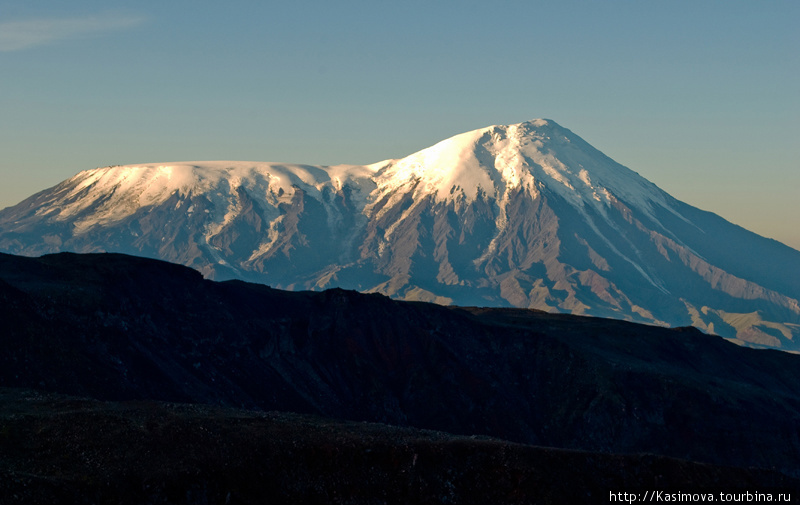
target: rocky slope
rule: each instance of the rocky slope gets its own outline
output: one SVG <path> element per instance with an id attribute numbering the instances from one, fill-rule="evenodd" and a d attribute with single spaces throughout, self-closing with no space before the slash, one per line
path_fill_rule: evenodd
<path id="1" fill-rule="evenodd" d="M 110 167 L 87 171 L 0 212 L 0 251 L 30 255 L 64 251 L 86 252 L 109 251 L 140 255 L 188 265 L 212 279 L 238 278 L 288 289 L 321 289 L 335 286 L 407 299 L 460 305 L 507 306 L 617 318 L 668 326 L 692 326 L 750 345 L 800 351 L 800 252 L 740 228 L 717 216 L 679 202 L 631 170 L 617 164 L 570 131 L 547 119 L 514 125 L 489 127 L 458 135 L 405 158 L 363 166 L 321 167 L 255 162 L 199 162 Z"/>

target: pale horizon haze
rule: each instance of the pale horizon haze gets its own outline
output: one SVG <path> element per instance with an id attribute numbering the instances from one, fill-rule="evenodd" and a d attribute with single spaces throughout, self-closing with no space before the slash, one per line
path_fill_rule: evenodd
<path id="1" fill-rule="evenodd" d="M 348 1 L 247 2 L 78 0 L 66 3 L 8 0 L 0 8 L 0 208 L 10 206 L 81 171 L 108 165 L 199 160 L 250 160 L 330 165 L 343 163 L 366 164 L 410 154 L 456 134 L 487 126 L 547 117 L 568 128 L 614 160 L 634 170 L 680 200 L 800 250 L 800 64 L 800 2 L 688 1 L 659 2 L 609 1 L 382 2 Z"/>

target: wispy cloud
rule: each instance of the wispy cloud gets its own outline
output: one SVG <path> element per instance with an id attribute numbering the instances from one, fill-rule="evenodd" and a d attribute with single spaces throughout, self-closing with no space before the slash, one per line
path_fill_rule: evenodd
<path id="1" fill-rule="evenodd" d="M 6 52 L 17 51 L 48 44 L 56 43 L 63 40 L 89 36 L 101 35 L 116 30 L 133 27 L 143 22 L 144 18 L 140 16 L 105 14 L 85 17 L 36 19 L 0 22 L 0 52 Z"/>

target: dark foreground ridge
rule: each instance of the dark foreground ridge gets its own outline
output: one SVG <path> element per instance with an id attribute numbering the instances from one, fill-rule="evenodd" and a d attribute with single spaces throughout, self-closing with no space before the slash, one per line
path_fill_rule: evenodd
<path id="1" fill-rule="evenodd" d="M 159 261 L 114 254 L 79 255 L 64 253 L 33 259 L 0 254 L 0 387 L 29 388 L 108 401 L 141 400 L 191 403 L 271 411 L 282 411 L 435 430 L 463 436 L 486 436 L 523 444 L 610 454 L 646 453 L 718 465 L 772 470 L 800 478 L 800 357 L 779 351 L 746 349 L 690 328 L 668 329 L 616 321 L 511 309 L 468 309 L 407 302 L 338 289 L 321 292 L 287 292 L 237 281 L 211 282 L 191 269 Z"/>
<path id="2" fill-rule="evenodd" d="M 149 402 L 109 403 L 0 387 L 0 503 L 72 503 L 138 504 L 143 503 L 293 504 L 303 503 L 398 504 L 514 504 L 609 503 L 609 492 L 630 492 L 656 489 L 710 492 L 756 490 L 773 493 L 792 491 L 800 482 L 777 473 L 715 466 L 650 455 L 614 455 L 525 446 L 494 439 L 466 437 L 386 425 L 338 421 L 298 414 L 246 411 L 208 406 Z"/>

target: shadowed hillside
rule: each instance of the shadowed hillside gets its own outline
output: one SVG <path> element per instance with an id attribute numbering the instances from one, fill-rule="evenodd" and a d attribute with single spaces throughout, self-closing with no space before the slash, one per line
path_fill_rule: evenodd
<path id="1" fill-rule="evenodd" d="M 212 282 L 191 269 L 158 261 L 113 254 L 82 255 L 60 254 L 31 259 L 0 254 L 0 317 L 4 323 L 0 347 L 0 386 L 30 388 L 106 400 L 156 400 L 295 412 L 497 438 L 525 444 L 608 453 L 649 453 L 720 465 L 773 469 L 797 477 L 800 466 L 800 357 L 783 352 L 742 348 L 694 329 L 668 329 L 616 321 L 514 309 L 456 308 L 391 300 L 386 297 L 336 289 L 324 292 L 286 292 L 238 281 Z"/>
<path id="2" fill-rule="evenodd" d="M 527 446 L 493 439 L 461 437 L 444 433 L 273 412 L 255 412 L 196 405 L 165 404 L 150 402 L 106 403 L 0 387 L 0 504 L 104 503 L 125 504 L 154 503 L 287 504 L 305 503 L 394 504 L 517 504 L 608 503 L 609 492 L 632 492 L 649 489 L 735 492 L 758 489 L 764 492 L 791 492 L 800 482 L 772 472 L 719 467 L 650 455 L 605 455 Z"/>

